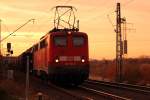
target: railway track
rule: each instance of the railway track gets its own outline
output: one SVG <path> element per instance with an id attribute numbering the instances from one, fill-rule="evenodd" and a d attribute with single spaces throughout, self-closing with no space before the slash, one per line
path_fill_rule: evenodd
<path id="1" fill-rule="evenodd" d="M 72 100 L 150 100 L 149 94 L 149 88 L 147 87 L 142 87 L 144 86 L 137 88 L 139 87 L 128 85 L 130 84 L 122 84 L 118 85 L 117 83 L 101 82 L 94 80 L 88 80 L 83 83 L 84 84 L 74 88 L 73 87 L 65 88 L 57 86 L 54 85 L 50 83 L 51 82 L 46 83 L 39 79 L 33 76 L 30 76 L 30 85 L 31 89 L 33 92 L 33 94 L 39 91 L 40 91 L 46 95 L 48 97 L 46 98 L 50 98 L 54 100 L 60 100 L 61 97 L 61 100 L 71 99 Z M 20 83 L 17 84 L 23 84 L 25 79 L 24 80 L 25 75 L 22 73 L 18 72 L 18 75 L 17 75 L 15 80 Z M 48 100 L 50 100 L 49 99 L 45 99 Z M 31 97 L 32 99 L 32 94 Z M 134 89 L 135 87 L 135 91 Z"/>
<path id="2" fill-rule="evenodd" d="M 82 87 L 83 88 L 79 87 L 73 87 L 75 88 L 71 87 L 65 88 L 51 84 L 49 81 L 47 84 L 47 82 L 40 79 L 36 77 L 31 75 L 30 78 L 30 90 L 31 94 L 29 94 L 29 98 L 32 100 L 37 100 L 34 98 L 38 98 L 34 96 L 36 96 L 36 93 L 41 92 L 43 95 L 45 99 L 43 100 L 52 100 L 50 99 L 57 100 L 61 100 L 59 99 L 64 100 L 100 100 L 98 99 L 103 100 L 117 100 L 113 97 L 110 97 L 113 95 L 109 94 L 108 96 L 108 93 L 100 92 L 99 93 L 91 91 L 92 90 L 88 90 Z M 23 86 L 24 88 L 25 78 L 25 74 L 21 72 L 16 72 L 15 76 L 15 80 L 13 80 L 17 82 L 17 84 L 24 84 Z M 127 100 L 125 99 L 116 99 L 119 100 Z M 25 97 L 20 97 L 23 98 Z M 20 92 L 22 92 L 21 90 Z"/>
<path id="3" fill-rule="evenodd" d="M 71 96 L 76 99 L 81 100 L 89 100 L 89 99 L 83 96 L 77 95 L 71 92 L 67 89 L 60 87 L 59 87 L 48 82 L 48 85 L 56 89 L 57 90 L 58 90 L 66 94 Z"/>
<path id="4" fill-rule="evenodd" d="M 105 93 L 105 92 L 107 93 L 106 96 L 108 94 L 108 98 L 110 96 L 111 98 L 119 100 L 127 100 L 125 99 L 129 100 L 127 99 L 138 100 L 150 100 L 150 98 L 149 93 L 150 95 L 149 87 L 145 87 L 141 86 L 133 85 L 121 83 L 115 83 L 107 82 L 92 80 L 86 80 L 84 84 L 79 87 L 84 88 L 88 90 L 94 91 L 98 93 L 100 92 L 98 91 L 101 91 Z M 110 94 L 112 94 L 112 98 L 111 95 L 109 95 Z"/>
<path id="5" fill-rule="evenodd" d="M 96 90 L 85 86 L 81 86 L 83 85 L 76 87 L 65 87 L 65 88 L 53 85 L 54 84 L 49 83 L 49 85 L 53 87 L 62 92 L 72 96 L 72 97 L 76 98 L 80 100 L 100 100 L 98 99 L 103 100 L 131 100 L 130 98 L 126 98 L 121 96 L 106 92 L 100 90 Z"/>
<path id="6" fill-rule="evenodd" d="M 30 81 L 29 96 L 29 100 L 38 100 L 37 94 L 39 93 L 39 92 L 43 94 L 43 98 L 45 98 L 42 100 L 86 100 L 86 98 L 76 95 L 73 94 L 68 92 L 64 89 L 60 87 L 54 85 L 49 82 L 43 81 L 43 80 L 31 75 L 30 77 Z M 22 91 L 19 91 L 23 96 L 19 97 L 21 96 L 15 96 L 20 99 L 21 98 L 23 98 L 23 100 L 24 100 L 24 95 L 25 85 L 25 73 L 24 73 L 17 71 L 15 74 L 15 79 L 13 80 L 11 80 L 17 84 L 19 84 L 23 85 L 21 89 L 18 89 Z M 20 88 L 19 86 L 18 88 Z M 15 90 L 14 91 L 15 93 Z"/>
<path id="7" fill-rule="evenodd" d="M 133 91 L 136 92 L 134 91 L 144 94 L 150 94 L 150 87 L 135 85 L 123 83 L 109 82 L 100 81 L 94 80 L 87 80 L 86 83 L 88 83 L 98 85 L 103 85 L 117 88 L 124 89 L 131 91 Z"/>
<path id="8" fill-rule="evenodd" d="M 106 95 L 106 92 L 105 94 L 101 92 L 97 93 L 90 90 L 84 89 L 86 88 L 76 87 L 64 87 L 66 88 L 58 86 L 57 86 L 49 82 L 43 81 L 43 80 L 38 78 L 34 76 L 30 76 L 30 88 L 34 93 L 28 95 L 30 95 L 30 99 L 34 99 L 36 97 L 31 95 L 39 92 L 43 93 L 44 98 L 46 98 L 45 100 L 53 99 L 54 100 L 60 100 L 61 97 L 61 100 L 100 100 L 98 99 L 103 100 L 117 100 L 113 98 L 110 98 L 111 95 Z M 19 81 L 19 84 L 23 84 L 25 79 L 24 80 L 25 76 L 24 73 L 18 72 L 17 78 L 16 79 L 18 83 Z M 127 100 L 125 99 L 117 99 L 120 100 Z"/>
<path id="9" fill-rule="evenodd" d="M 32 77 L 31 80 L 35 80 L 36 81 L 30 84 L 36 84 L 32 87 L 35 88 L 40 87 L 41 91 L 45 92 L 49 97 L 49 98 L 53 98 L 54 100 L 58 100 L 57 97 L 58 95 L 59 99 L 64 96 L 65 97 L 61 99 L 64 100 L 67 98 L 73 100 L 105 100 L 150 100 L 150 99 L 148 99 L 148 89 L 146 89 L 142 90 L 137 93 L 134 92 L 138 90 L 133 90 L 133 86 L 132 89 L 129 89 L 129 86 L 128 86 L 121 88 L 121 85 L 118 85 L 117 82 L 115 86 L 115 83 L 104 82 L 100 82 L 95 80 L 88 80 L 84 83 L 78 87 L 74 88 L 65 88 L 54 85 L 50 83 L 51 82 L 46 83 L 41 80 L 38 79 L 31 76 Z M 142 94 L 147 94 L 143 96 L 138 96 Z M 135 88 L 139 90 L 140 90 L 141 86 L 140 88 Z M 143 91 L 147 92 L 145 93 L 141 92 Z M 55 99 L 55 95 L 54 97 L 55 93 L 56 93 L 56 97 Z M 132 93 L 128 95 L 127 93 Z M 51 97 L 52 93 L 54 95 Z M 52 90 L 54 91 L 56 92 L 52 92 Z M 147 97 L 145 96 L 147 95 Z"/>
<path id="10" fill-rule="evenodd" d="M 78 87 L 63 87 L 56 85 L 55 85 L 50 82 L 45 82 L 42 80 L 35 77 L 32 77 L 32 80 L 35 80 L 30 84 L 35 84 L 34 86 L 32 85 L 32 88 L 35 88 L 40 87 L 41 92 L 50 96 L 48 97 L 51 98 L 51 93 L 52 94 L 55 94 L 50 91 L 55 90 L 55 92 L 57 91 L 56 97 L 52 97 L 53 99 L 53 100 L 60 100 L 60 95 L 61 97 L 62 95 L 65 96 L 61 98 L 61 100 L 100 100 L 98 99 L 103 100 L 117 100 L 115 99 L 108 99 L 108 97 L 103 95 L 99 93 L 99 94 L 92 91 L 89 91 L 89 90 Z M 120 100 L 126 100 L 124 99 L 117 99 Z M 57 99 L 57 95 L 59 98 Z"/>
<path id="11" fill-rule="evenodd" d="M 109 100 L 132 100 L 129 98 L 127 98 L 116 95 L 106 92 L 98 90 L 97 90 L 90 88 L 82 86 L 80 86 L 80 88 L 85 89 L 85 90 L 93 92 L 104 97 Z"/>
<path id="12" fill-rule="evenodd" d="M 63 93 L 67 93 L 69 95 L 73 96 L 73 97 L 78 99 L 81 100 L 100 100 L 98 99 L 103 100 L 131 100 L 131 99 L 119 96 L 112 94 L 102 91 L 98 91 L 87 87 L 81 86 L 74 88 L 64 88 L 58 87 L 52 84 L 49 84 L 49 85 L 54 87 L 58 90 L 62 91 Z"/>

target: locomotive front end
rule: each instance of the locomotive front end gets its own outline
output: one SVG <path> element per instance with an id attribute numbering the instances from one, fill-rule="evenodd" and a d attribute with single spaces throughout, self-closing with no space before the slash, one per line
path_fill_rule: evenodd
<path id="1" fill-rule="evenodd" d="M 88 45 L 88 38 L 86 34 L 85 33 L 77 32 L 72 32 L 68 31 L 70 32 L 61 33 L 58 32 L 51 36 L 51 50 L 50 54 L 52 58 L 51 60 L 52 60 L 50 65 L 49 68 L 49 75 L 51 80 L 58 83 L 65 84 L 72 84 L 77 85 L 81 84 L 84 80 L 88 79 L 89 73 L 89 62 Z"/>

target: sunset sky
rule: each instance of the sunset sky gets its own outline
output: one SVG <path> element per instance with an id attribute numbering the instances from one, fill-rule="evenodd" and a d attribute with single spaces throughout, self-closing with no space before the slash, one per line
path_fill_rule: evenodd
<path id="1" fill-rule="evenodd" d="M 107 59 L 111 59 L 115 58 L 116 52 L 115 54 L 116 41 L 115 43 L 116 38 L 116 34 L 114 31 L 115 27 L 112 26 L 108 19 L 107 14 L 115 26 L 115 18 L 116 0 L 91 0 L 93 1 L 87 0 L 0 0 L 0 18 L 2 21 L 2 38 L 3 38 L 12 32 L 18 27 L 23 24 L 30 19 L 35 18 L 35 23 L 30 22 L 24 27 L 15 33 L 13 33 L 17 36 L 10 36 L 9 38 L 2 42 L 2 48 L 3 54 L 6 54 L 6 43 L 11 41 L 14 52 L 14 56 L 21 54 L 21 53 L 38 41 L 40 37 L 47 33 L 47 32 L 53 28 L 53 19 L 54 11 L 50 10 L 55 6 L 60 5 L 69 5 L 73 6 L 77 8 L 77 16 L 80 21 L 80 31 L 88 33 L 89 39 L 89 50 L 90 58 L 97 59 L 101 59 L 105 58 Z M 126 17 L 128 23 L 127 27 L 134 30 L 127 31 L 128 47 L 128 53 L 127 57 L 137 57 L 145 55 L 150 56 L 150 19 L 149 21 L 150 15 L 150 0 L 118 0 L 121 4 L 121 9 L 122 17 Z"/>

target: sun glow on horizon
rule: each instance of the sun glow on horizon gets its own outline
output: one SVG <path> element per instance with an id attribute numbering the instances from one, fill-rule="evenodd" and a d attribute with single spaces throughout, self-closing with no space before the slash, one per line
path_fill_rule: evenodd
<path id="1" fill-rule="evenodd" d="M 80 21 L 80 31 L 86 32 L 89 37 L 89 50 L 90 58 L 97 59 L 101 59 L 105 58 L 112 59 L 116 56 L 115 50 L 116 46 L 116 34 L 114 31 L 115 26 L 111 25 L 107 15 L 109 15 L 111 21 L 115 25 L 115 12 L 116 7 L 115 1 L 121 2 L 121 10 L 122 17 L 126 17 L 128 23 L 132 23 L 133 24 L 128 24 L 128 28 L 134 28 L 134 31 L 127 31 L 128 49 L 128 57 L 137 57 L 142 55 L 146 55 L 150 56 L 150 47 L 148 46 L 150 43 L 150 29 L 148 28 L 150 25 L 149 21 L 150 15 L 149 13 L 150 9 L 150 1 L 132 0 L 103 0 L 98 1 L 96 0 L 91 1 L 79 0 L 73 0 L 66 2 L 69 0 L 46 0 L 43 2 L 39 0 L 31 0 L 33 1 L 25 0 L 15 0 L 12 2 L 9 0 L 1 0 L 0 5 L 0 13 L 2 21 L 2 38 L 3 38 L 12 32 L 18 27 L 23 24 L 30 19 L 34 18 L 35 20 L 34 25 L 32 22 L 28 24 L 24 27 L 16 32 L 15 33 L 16 36 L 11 36 L 2 43 L 3 50 L 3 54 L 6 54 L 6 46 L 7 42 L 11 42 L 14 52 L 15 57 L 38 41 L 43 35 L 53 28 L 53 19 L 54 13 L 51 8 L 58 5 L 69 5 L 73 6 L 77 8 L 77 16 Z"/>

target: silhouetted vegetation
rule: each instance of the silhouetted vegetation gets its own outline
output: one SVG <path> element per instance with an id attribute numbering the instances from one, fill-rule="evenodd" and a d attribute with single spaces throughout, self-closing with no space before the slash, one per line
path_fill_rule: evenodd
<path id="1" fill-rule="evenodd" d="M 150 76 L 149 78 L 150 70 L 150 58 L 148 57 L 141 57 L 139 58 L 132 58 L 124 59 L 123 66 L 123 78 L 125 82 L 135 84 L 139 84 L 143 85 L 150 84 Z M 90 76 L 93 78 L 102 79 L 106 79 L 111 81 L 115 81 L 116 69 L 116 67 L 115 60 L 108 60 L 104 59 L 102 60 L 91 60 L 90 63 Z"/>
<path id="2" fill-rule="evenodd" d="M 6 92 L 0 89 L 0 100 L 18 100 L 16 99 L 15 99 L 7 94 Z"/>

